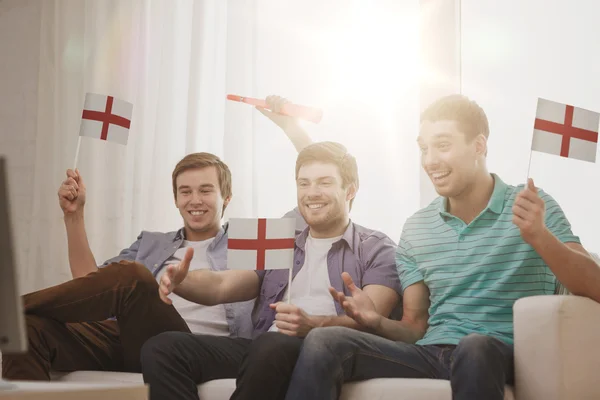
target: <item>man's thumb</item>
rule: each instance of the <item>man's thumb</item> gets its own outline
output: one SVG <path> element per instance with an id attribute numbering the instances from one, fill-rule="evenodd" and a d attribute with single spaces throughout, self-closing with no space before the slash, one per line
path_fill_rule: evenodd
<path id="1" fill-rule="evenodd" d="M 180 265 L 179 269 L 187 274 L 188 270 L 189 270 L 190 264 L 194 254 L 194 249 L 191 247 L 187 249 L 185 254 Z"/>
<path id="2" fill-rule="evenodd" d="M 534 192 L 537 193 L 537 188 L 535 186 L 534 182 L 532 178 L 528 178 L 528 188 Z"/>

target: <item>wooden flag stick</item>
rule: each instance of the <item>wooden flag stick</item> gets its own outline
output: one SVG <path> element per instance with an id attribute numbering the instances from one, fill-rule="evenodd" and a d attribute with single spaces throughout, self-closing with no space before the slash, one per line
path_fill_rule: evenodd
<path id="1" fill-rule="evenodd" d="M 75 157 L 73 169 L 74 172 L 76 170 L 79 156 L 81 141 L 81 136 L 78 136 L 78 140 Z"/>
<path id="2" fill-rule="evenodd" d="M 529 160 L 527 173 L 527 177 L 526 182 L 528 181 L 530 172 L 531 162 L 533 150 L 530 150 L 530 155 Z"/>
<path id="3" fill-rule="evenodd" d="M 290 267 L 289 272 L 288 288 L 287 293 L 287 303 L 290 304 L 291 304 L 291 295 L 292 277 L 292 273 L 293 269 L 291 268 Z"/>

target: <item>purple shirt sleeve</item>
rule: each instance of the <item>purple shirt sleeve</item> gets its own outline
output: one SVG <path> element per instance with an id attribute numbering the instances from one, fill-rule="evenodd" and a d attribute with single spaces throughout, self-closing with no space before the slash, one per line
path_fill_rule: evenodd
<path id="1" fill-rule="evenodd" d="M 363 249 L 366 255 L 364 259 L 365 264 L 365 269 L 363 273 L 362 282 L 363 287 L 372 284 L 382 285 L 390 288 L 394 290 L 400 295 L 402 295 L 401 288 L 395 261 L 396 245 L 392 242 L 390 238 L 386 236 L 382 237 L 372 236 L 363 243 Z"/>

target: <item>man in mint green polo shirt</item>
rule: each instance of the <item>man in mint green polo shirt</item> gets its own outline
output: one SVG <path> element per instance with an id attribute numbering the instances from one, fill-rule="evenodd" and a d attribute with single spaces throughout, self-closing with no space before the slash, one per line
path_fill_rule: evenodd
<path id="1" fill-rule="evenodd" d="M 440 99 L 423 112 L 419 140 L 423 168 L 432 181 L 440 197 L 405 221 L 396 259 L 403 292 L 403 317 L 401 321 L 393 321 L 378 314 L 368 296 L 355 286 L 349 276 L 343 276 L 352 298 L 330 289 L 348 314 L 373 334 L 338 327 L 313 329 L 306 337 L 285 400 L 316 399 L 338 399 L 343 381 L 386 377 L 450 379 L 454 400 L 475 399 L 500 400 L 504 398 L 504 385 L 514 383 L 513 346 L 513 303 L 521 297 L 553 294 L 560 282 L 571 292 L 600 302 L 600 268 L 581 245 L 560 207 L 552 197 L 536 187 L 531 179 L 525 185 L 511 186 L 487 171 L 486 160 L 489 129 L 486 114 L 477 104 L 462 96 L 455 95 Z"/>

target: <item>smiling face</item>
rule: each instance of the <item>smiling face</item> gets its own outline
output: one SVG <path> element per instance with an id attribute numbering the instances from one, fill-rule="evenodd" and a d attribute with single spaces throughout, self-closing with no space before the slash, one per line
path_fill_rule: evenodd
<path id="1" fill-rule="evenodd" d="M 486 145 L 486 138 L 482 135 L 470 139 L 460 130 L 456 121 L 448 120 L 434 121 L 422 121 L 420 134 L 417 141 L 421 150 L 421 163 L 423 168 L 428 175 L 439 195 L 450 198 L 456 198 L 469 191 L 471 187 L 477 181 L 477 177 L 486 169 L 484 161 Z"/>
<path id="2" fill-rule="evenodd" d="M 354 184 L 344 187 L 342 178 L 338 168 L 335 164 L 316 161 L 304 164 L 299 168 L 297 176 L 297 199 L 300 212 L 310 228 L 313 237 L 332 237 L 338 235 L 340 230 L 345 228 L 349 220 L 350 201 L 354 198 L 356 191 Z"/>
<path id="3" fill-rule="evenodd" d="M 215 236 L 220 229 L 223 210 L 229 202 L 230 198 L 223 198 L 221 193 L 218 174 L 215 166 L 208 166 L 210 167 L 188 169 L 180 173 L 176 179 L 176 195 L 175 202 L 184 221 L 184 227 L 187 240 L 194 241 L 199 241 L 208 239 Z"/>

